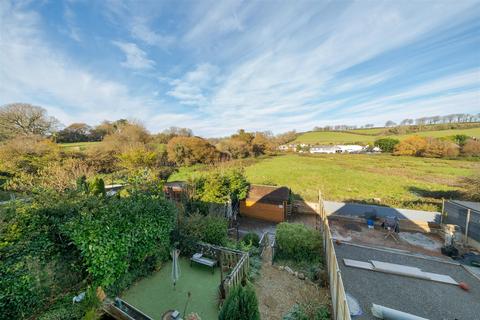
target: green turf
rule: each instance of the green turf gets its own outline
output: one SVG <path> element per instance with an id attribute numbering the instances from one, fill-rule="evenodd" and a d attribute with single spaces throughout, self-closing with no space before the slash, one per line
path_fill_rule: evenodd
<path id="1" fill-rule="evenodd" d="M 196 312 L 201 318 L 206 320 L 218 318 L 218 310 L 217 303 L 218 289 L 220 282 L 220 272 L 217 267 L 213 275 L 210 268 L 195 264 L 191 268 L 189 260 L 185 258 L 180 258 L 180 269 L 181 275 L 174 290 L 171 278 L 171 262 L 166 263 L 161 270 L 151 276 L 141 280 L 122 294 L 122 299 L 136 307 L 154 319 L 161 319 L 162 314 L 166 311 L 171 309 L 175 309 L 183 313 L 187 299 L 188 292 L 192 293 L 187 308 L 186 313 Z"/>
<path id="2" fill-rule="evenodd" d="M 62 143 L 58 144 L 64 149 L 69 150 L 84 150 L 95 145 L 99 144 L 101 142 L 78 142 L 76 143 Z"/>
<path id="3" fill-rule="evenodd" d="M 381 130 L 386 130 L 383 128 L 375 128 L 371 129 L 366 129 L 354 130 L 346 132 L 340 131 L 314 131 L 301 134 L 293 143 L 325 144 L 356 143 L 367 144 L 385 136 L 378 135 Z M 415 135 L 438 138 L 451 136 L 459 134 L 463 134 L 474 137 L 480 137 L 480 126 L 479 128 L 459 129 L 427 131 L 403 135 L 392 135 L 387 137 L 397 138 L 401 140 L 407 137 Z"/>

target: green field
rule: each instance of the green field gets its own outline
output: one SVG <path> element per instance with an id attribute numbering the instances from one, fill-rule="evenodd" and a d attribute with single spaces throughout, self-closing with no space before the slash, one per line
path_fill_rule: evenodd
<path id="1" fill-rule="evenodd" d="M 293 143 L 324 144 L 357 143 L 367 144 L 383 137 L 390 137 L 400 139 L 400 140 L 410 136 L 417 135 L 427 137 L 433 137 L 438 138 L 456 135 L 459 134 L 463 134 L 474 137 L 480 137 L 480 127 L 476 128 L 460 129 L 447 130 L 425 131 L 403 135 L 382 136 L 377 134 L 386 129 L 382 128 L 363 129 L 348 131 L 314 131 L 301 134 Z"/>
<path id="2" fill-rule="evenodd" d="M 310 201 L 316 201 L 319 188 L 326 200 L 361 202 L 372 203 L 374 198 L 379 198 L 382 204 L 393 207 L 429 210 L 440 210 L 441 198 L 460 197 L 461 188 L 460 183 L 461 178 L 480 171 L 480 162 L 471 161 L 408 157 L 397 157 L 389 155 L 344 154 L 328 155 L 304 155 L 290 154 L 263 159 L 245 167 L 246 174 L 250 183 L 281 185 L 290 187 L 295 196 Z M 178 180 L 186 179 L 206 167 L 180 169 L 171 179 Z"/>
<path id="3" fill-rule="evenodd" d="M 84 150 L 88 148 L 96 145 L 100 143 L 101 142 L 78 142 L 74 143 L 59 143 L 59 146 L 64 149 L 67 150 Z"/>

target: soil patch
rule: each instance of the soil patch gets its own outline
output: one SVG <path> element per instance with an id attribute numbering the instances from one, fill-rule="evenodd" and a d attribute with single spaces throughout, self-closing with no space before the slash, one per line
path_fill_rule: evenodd
<path id="1" fill-rule="evenodd" d="M 259 302 L 259 306 L 262 319 L 269 320 L 281 320 L 286 313 L 297 303 L 316 302 L 325 305 L 329 305 L 330 300 L 327 288 L 321 288 L 309 280 L 301 280 L 285 271 L 286 270 L 280 270 L 276 267 L 270 264 L 271 258 L 271 253 L 268 248 L 263 257 L 263 263 L 261 271 L 261 275 L 255 283 L 256 291 Z"/>

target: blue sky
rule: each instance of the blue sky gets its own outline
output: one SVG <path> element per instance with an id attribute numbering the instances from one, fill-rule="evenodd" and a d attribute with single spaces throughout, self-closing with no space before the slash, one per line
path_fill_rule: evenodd
<path id="1" fill-rule="evenodd" d="M 92 1 L 4 1 L 0 2 L 0 104 L 26 102 L 42 106 L 66 125 L 75 122 L 99 123 L 103 120 L 126 118 L 139 120 L 154 133 L 170 126 L 190 127 L 197 134 L 207 136 L 225 136 L 239 129 L 281 132 L 292 129 L 305 130 L 324 125 L 373 123 L 382 126 L 385 121 L 453 113 L 480 113 L 480 3 L 476 1 L 294 1 Z"/>

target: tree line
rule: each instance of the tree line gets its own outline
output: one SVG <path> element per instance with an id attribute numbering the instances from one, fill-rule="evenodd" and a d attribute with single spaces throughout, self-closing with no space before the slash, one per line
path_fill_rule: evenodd
<path id="1" fill-rule="evenodd" d="M 258 156 L 275 153 L 279 145 L 295 139 L 297 135 L 295 131 L 274 135 L 270 132 L 249 132 L 242 129 L 229 137 L 210 139 L 205 139 L 194 135 L 191 129 L 185 128 L 171 127 L 157 134 L 152 134 L 139 122 L 124 119 L 103 122 L 97 126 L 75 123 L 61 130 L 58 120 L 48 115 L 45 109 L 27 104 L 16 103 L 0 107 L 0 176 L 9 182 L 3 188 L 25 192 L 39 186 L 49 186 L 59 190 L 64 190 L 73 186 L 77 178 L 83 176 L 92 177 L 99 174 L 109 176 L 112 181 L 123 179 L 127 173 L 142 172 L 147 180 L 156 178 L 165 179 L 179 167 L 197 164 L 213 164 L 224 161 Z M 84 142 L 87 141 L 99 141 L 84 150 L 77 148 L 64 148 L 57 142 Z"/>
<path id="2" fill-rule="evenodd" d="M 410 118 L 404 119 L 397 123 L 397 122 L 390 120 L 386 121 L 385 126 L 386 128 L 390 128 L 402 126 L 414 126 L 412 125 L 421 126 L 427 125 L 450 124 L 454 124 L 469 123 L 480 122 L 480 113 L 474 114 L 459 113 L 457 114 L 452 114 L 441 116 L 438 115 L 430 117 L 423 117 L 414 119 Z M 321 127 L 319 126 L 314 127 L 313 131 L 347 131 L 349 130 L 374 128 L 376 126 L 373 124 L 357 125 L 347 125 L 341 124 L 331 126 L 329 125 Z M 434 128 L 430 128 L 430 130 L 437 130 Z M 441 126 L 439 129 L 443 129 Z"/>

